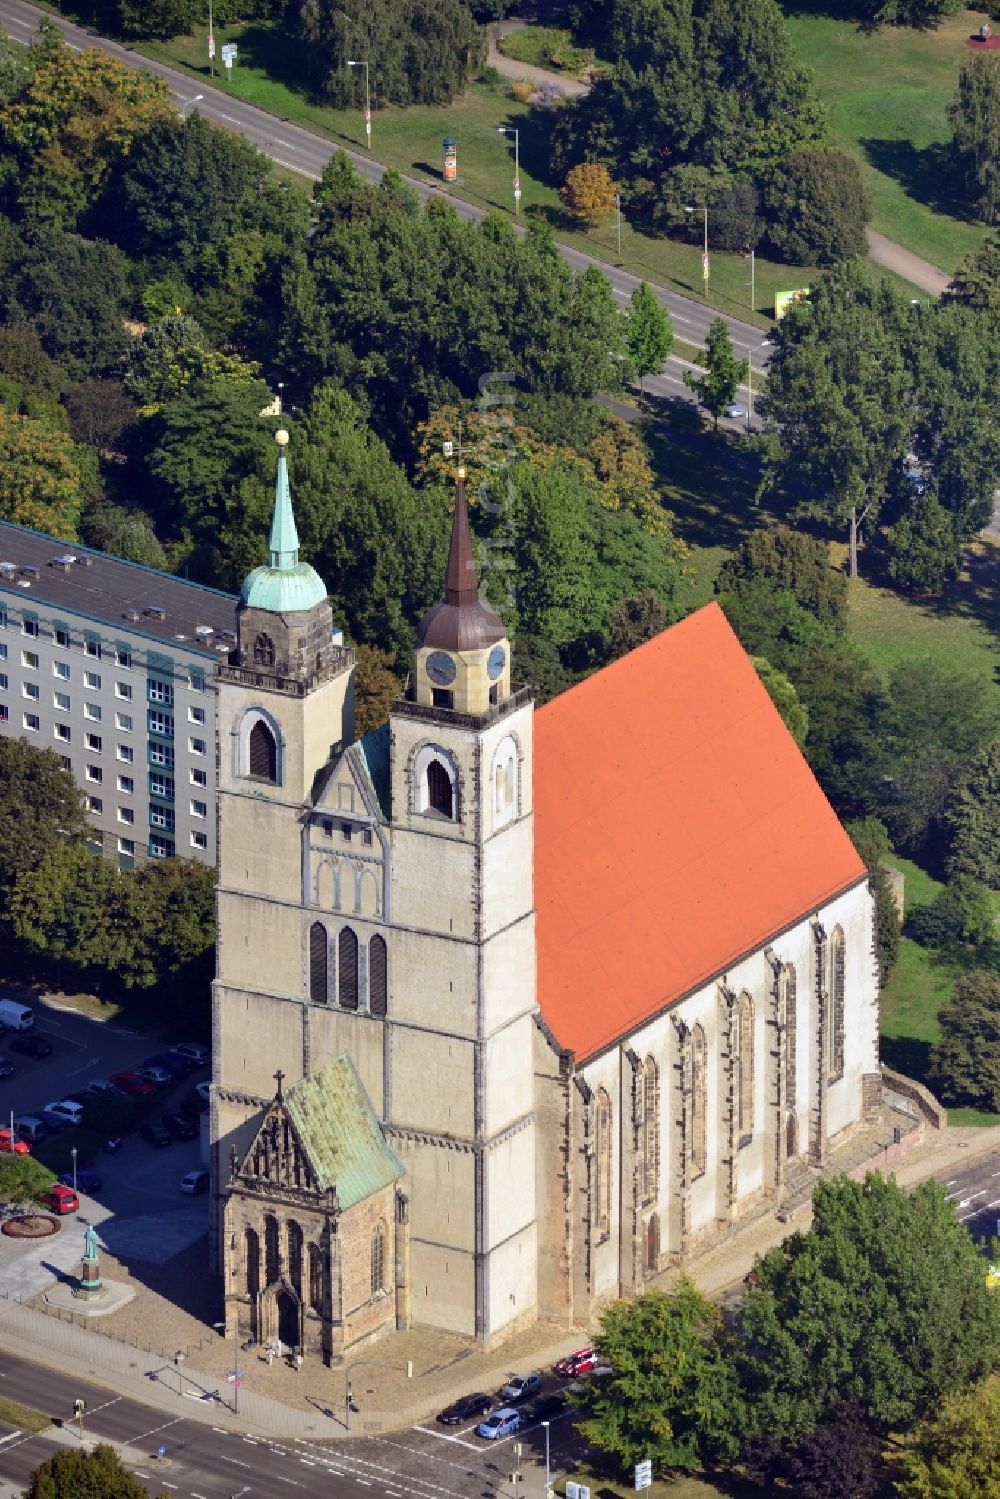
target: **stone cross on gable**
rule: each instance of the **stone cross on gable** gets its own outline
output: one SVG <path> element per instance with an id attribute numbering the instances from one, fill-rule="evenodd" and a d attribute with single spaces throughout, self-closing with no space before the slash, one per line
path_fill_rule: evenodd
<path id="1" fill-rule="evenodd" d="M 273 1075 L 277 1085 L 276 1097 L 278 1101 L 282 1101 L 282 1083 L 285 1076 L 284 1072 L 279 1068 Z"/>

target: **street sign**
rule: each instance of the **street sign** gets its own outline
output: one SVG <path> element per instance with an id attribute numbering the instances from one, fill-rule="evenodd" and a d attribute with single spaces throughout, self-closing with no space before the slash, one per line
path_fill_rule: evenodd
<path id="1" fill-rule="evenodd" d="M 237 57 L 238 48 L 236 43 L 225 43 L 222 47 L 221 52 L 223 63 L 230 68 Z"/>
<path id="2" fill-rule="evenodd" d="M 210 34 L 208 38 L 208 53 L 210 61 L 214 60 L 216 55 L 216 44 L 214 35 Z"/>
<path id="3" fill-rule="evenodd" d="M 709 253 L 705 252 L 702 256 L 702 269 L 703 279 L 707 281 L 709 279 L 710 263 Z"/>
<path id="4" fill-rule="evenodd" d="M 520 187 L 515 187 L 514 194 L 515 200 L 519 200 L 521 197 L 521 191 Z"/>
<path id="5" fill-rule="evenodd" d="M 648 1459 L 636 1464 L 634 1470 L 634 1487 L 636 1491 L 642 1490 L 652 1486 L 652 1460 Z"/>
<path id="6" fill-rule="evenodd" d="M 513 181 L 513 185 L 515 190 L 520 190 L 520 180 L 519 176 L 515 176 Z"/>
<path id="7" fill-rule="evenodd" d="M 571 1481 L 567 1481 L 565 1488 L 566 1499 L 590 1499 L 590 1490 L 589 1486 Z"/>
<path id="8" fill-rule="evenodd" d="M 157 1450 L 157 1457 L 162 1459 L 166 1456 L 167 1450 L 165 1445 L 161 1444 Z"/>

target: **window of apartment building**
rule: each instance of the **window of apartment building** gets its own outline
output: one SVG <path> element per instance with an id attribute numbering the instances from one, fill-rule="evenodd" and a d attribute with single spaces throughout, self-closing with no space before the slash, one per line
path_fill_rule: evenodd
<path id="1" fill-rule="evenodd" d="M 171 683 L 155 678 L 150 678 L 148 682 L 148 702 L 162 704 L 172 707 L 174 700 L 173 687 Z"/>
<path id="2" fill-rule="evenodd" d="M 119 730 L 126 732 L 132 732 L 133 728 L 133 719 L 131 715 L 119 712 L 116 712 L 116 725 Z"/>
<path id="3" fill-rule="evenodd" d="M 90 782 L 100 784 L 103 779 L 103 773 L 100 767 L 88 764 L 85 769 L 86 780 Z"/>
<path id="4" fill-rule="evenodd" d="M 0 643 L 0 660 L 7 660 L 7 647 L 5 643 Z"/>
<path id="5" fill-rule="evenodd" d="M 0 722 L 8 722 L 8 708 L 6 704 L 0 704 Z"/>
<path id="6" fill-rule="evenodd" d="M 189 672 L 189 686 L 192 691 L 205 692 L 206 680 L 204 671 L 192 668 Z"/>
<path id="7" fill-rule="evenodd" d="M 7 608 L 0 608 L 0 627 L 6 628 L 8 624 Z"/>
<path id="8" fill-rule="evenodd" d="M 116 744 L 116 756 L 118 760 L 129 764 L 133 763 L 134 757 L 134 751 L 131 745 Z"/>
<path id="9" fill-rule="evenodd" d="M 8 687 L 8 678 L 6 673 L 0 673 L 0 690 L 6 691 Z"/>
<path id="10" fill-rule="evenodd" d="M 207 771 L 196 768 L 192 768 L 189 773 L 190 783 L 195 786 L 203 788 L 207 786 Z"/>
<path id="11" fill-rule="evenodd" d="M 53 694 L 53 705 L 58 711 L 69 712 L 71 707 L 71 702 L 69 694 L 56 690 Z"/>
<path id="12" fill-rule="evenodd" d="M 54 636 L 55 646 L 62 648 L 69 648 L 71 642 L 69 630 L 60 626 L 56 626 L 54 630 Z"/>
<path id="13" fill-rule="evenodd" d="M 126 682 L 116 681 L 115 686 L 115 693 L 116 697 L 122 700 L 131 700 L 133 695 L 132 686 Z"/>
<path id="14" fill-rule="evenodd" d="M 88 732 L 85 735 L 85 744 L 88 749 L 97 753 L 102 752 L 102 736 Z"/>
<path id="15" fill-rule="evenodd" d="M 70 679 L 71 671 L 69 663 L 58 661 L 54 661 L 52 665 L 53 676 L 61 680 L 67 681 Z"/>
<path id="16" fill-rule="evenodd" d="M 63 742 L 70 742 L 71 736 L 70 726 L 63 723 L 56 723 L 54 726 L 54 737 Z"/>
<path id="17" fill-rule="evenodd" d="M 148 763 L 154 765 L 172 769 L 174 765 L 174 751 L 172 746 L 151 742 L 148 746 Z"/>
<path id="18" fill-rule="evenodd" d="M 70 756 L 62 756 L 60 757 L 62 768 L 69 772 L 72 772 L 72 762 Z"/>
<path id="19" fill-rule="evenodd" d="M 97 659 L 101 659 L 102 650 L 100 640 L 92 637 L 86 638 L 84 644 L 85 654 L 90 657 Z"/>
<path id="20" fill-rule="evenodd" d="M 22 685 L 22 695 L 26 698 L 36 701 L 40 699 L 40 688 L 38 684 L 34 682 L 24 682 Z"/>
<path id="21" fill-rule="evenodd" d="M 149 811 L 149 821 L 152 828 L 164 829 L 170 832 L 174 832 L 175 822 L 174 809 L 156 804 L 151 804 Z"/>
<path id="22" fill-rule="evenodd" d="M 84 671 L 84 685 L 90 689 L 101 690 L 102 680 L 100 674 L 89 671 Z"/>
<path id="23" fill-rule="evenodd" d="M 127 855 L 134 855 L 135 849 L 134 839 L 119 837 L 117 841 L 118 852 Z"/>
<path id="24" fill-rule="evenodd" d="M 130 776 L 118 775 L 117 780 L 117 789 L 124 794 L 131 795 L 134 791 L 134 779 Z"/>
<path id="25" fill-rule="evenodd" d="M 29 713 L 24 713 L 22 719 L 23 727 L 30 732 L 38 732 L 40 725 L 39 716 Z"/>
<path id="26" fill-rule="evenodd" d="M 191 706 L 188 710 L 188 718 L 189 722 L 200 725 L 206 724 L 206 711 L 204 708 Z"/>
<path id="27" fill-rule="evenodd" d="M 100 721 L 102 716 L 102 711 L 100 705 L 92 702 L 85 702 L 84 707 L 84 716 L 93 721 Z"/>
<path id="28" fill-rule="evenodd" d="M 204 755 L 206 752 L 206 743 L 203 739 L 197 738 L 189 738 L 188 744 L 190 753 L 197 755 Z"/>
<path id="29" fill-rule="evenodd" d="M 149 791 L 151 796 L 173 799 L 175 792 L 175 784 L 173 778 L 160 772 L 151 772 L 149 776 Z"/>
<path id="30" fill-rule="evenodd" d="M 207 804 L 199 800 L 190 800 L 190 815 L 195 818 L 204 819 L 207 817 Z"/>
<path id="31" fill-rule="evenodd" d="M 93 795 L 87 797 L 88 810 L 93 814 L 100 815 L 103 813 L 103 802 L 101 798 Z"/>
<path id="32" fill-rule="evenodd" d="M 148 713 L 148 732 L 168 737 L 173 737 L 174 725 L 173 716 L 151 709 Z"/>
<path id="33" fill-rule="evenodd" d="M 134 809 L 128 806 L 123 806 L 119 805 L 117 809 L 117 818 L 120 823 L 128 825 L 134 824 Z"/>
<path id="34" fill-rule="evenodd" d="M 203 850 L 207 849 L 207 833 L 196 831 L 192 831 L 190 835 L 190 841 L 191 847 L 199 850 Z"/>
<path id="35" fill-rule="evenodd" d="M 150 835 L 149 844 L 149 853 L 151 857 L 163 858 L 172 856 L 174 852 L 174 844 L 172 840 L 156 833 Z"/>
<path id="36" fill-rule="evenodd" d="M 39 627 L 37 617 L 25 614 L 22 618 L 22 634 L 26 636 L 37 637 L 39 633 Z"/>
<path id="37" fill-rule="evenodd" d="M 21 661 L 24 668 L 32 670 L 37 670 L 39 665 L 39 658 L 37 653 L 24 650 L 21 654 Z"/>
<path id="38" fill-rule="evenodd" d="M 117 647 L 115 651 L 115 664 L 120 667 L 128 669 L 132 667 L 132 658 L 131 651 L 124 647 Z"/>

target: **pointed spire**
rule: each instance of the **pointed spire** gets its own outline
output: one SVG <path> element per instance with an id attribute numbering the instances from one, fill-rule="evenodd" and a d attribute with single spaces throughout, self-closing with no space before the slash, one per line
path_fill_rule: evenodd
<path id="1" fill-rule="evenodd" d="M 457 469 L 455 502 L 446 581 L 446 600 L 449 605 L 463 607 L 475 604 L 478 600 L 478 574 L 472 544 L 465 490 L 465 467 L 461 466 Z"/>
<path id="2" fill-rule="evenodd" d="M 281 428 L 274 436 L 278 448 L 278 458 L 274 510 L 269 540 L 270 560 L 271 568 L 284 570 L 296 567 L 299 561 L 299 542 L 292 509 L 285 451 L 289 441 L 289 433 Z"/>

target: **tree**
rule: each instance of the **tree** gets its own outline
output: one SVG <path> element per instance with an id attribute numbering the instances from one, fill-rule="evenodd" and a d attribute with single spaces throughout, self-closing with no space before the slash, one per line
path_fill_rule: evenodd
<path id="1" fill-rule="evenodd" d="M 14 937 L 30 954 L 54 964 L 58 973 L 70 971 L 99 978 L 109 971 L 119 975 L 130 966 L 135 938 L 128 907 L 128 887 L 124 876 L 112 862 L 92 852 L 84 843 L 57 841 L 43 855 L 38 864 L 20 874 L 10 895 L 9 918 Z"/>
<path id="2" fill-rule="evenodd" d="M 996 974 L 974 969 L 958 977 L 952 996 L 938 1010 L 939 1039 L 931 1046 L 929 1074 L 931 1084 L 947 1104 L 968 1105 L 996 1112 L 1000 1109 L 1000 979 Z"/>
<path id="3" fill-rule="evenodd" d="M 793 264 L 830 266 L 867 252 L 865 227 L 872 213 L 871 200 L 855 159 L 836 149 L 802 149 L 790 153 L 777 164 L 764 190 L 764 204 L 768 222 L 767 237 L 777 257 Z"/>
<path id="4" fill-rule="evenodd" d="M 83 794 L 55 751 L 39 749 L 21 739 L 2 737 L 0 741 L 0 890 L 8 892 L 19 874 L 38 865 L 47 852 L 60 840 L 74 841 L 83 838 L 87 825 Z"/>
<path id="5" fill-rule="evenodd" d="M 799 1442 L 846 1399 L 856 1399 L 873 1427 L 881 1432 L 906 1426 L 929 1412 L 942 1395 L 965 1388 L 992 1368 L 1000 1351 L 1000 1303 L 987 1286 L 983 1261 L 938 1182 L 925 1182 L 910 1193 L 875 1172 L 859 1182 L 840 1177 L 815 1184 L 812 1229 L 794 1235 L 756 1261 L 756 1281 L 748 1289 L 742 1312 L 741 1370 L 751 1429 Z"/>
<path id="6" fill-rule="evenodd" d="M 130 341 L 124 324 L 128 295 L 128 273 L 125 260 L 116 247 L 102 241 L 86 242 L 78 236 L 40 225 L 27 230 L 22 253 L 0 292 L 0 305 L 10 322 L 29 322 L 49 357 L 56 361 L 70 381 L 80 381 L 109 374 L 118 367 Z"/>
<path id="7" fill-rule="evenodd" d="M 741 384 L 747 379 L 750 361 L 736 359 L 727 326 L 723 318 L 717 316 L 710 325 L 706 342 L 706 374 L 699 376 L 685 370 L 684 381 L 696 394 L 700 403 L 712 414 L 716 431 L 720 417 L 734 398 Z"/>
<path id="8" fill-rule="evenodd" d="M 764 656 L 751 657 L 752 663 L 779 714 L 800 750 L 804 749 L 807 740 L 809 720 L 808 711 L 799 699 L 796 689 L 786 675 L 772 666 Z"/>
<path id="9" fill-rule="evenodd" d="M 541 706 L 574 684 L 574 674 L 563 665 L 558 649 L 549 641 L 521 632 L 512 640 L 512 681 L 530 686 L 535 690 L 537 706 Z"/>
<path id="10" fill-rule="evenodd" d="M 890 670 L 888 685 L 889 712 L 882 728 L 893 763 L 903 764 L 923 752 L 946 753 L 965 760 L 986 746 L 1000 731 L 1000 716 L 991 679 L 982 673 L 959 668 L 949 659 L 915 658 L 900 662 Z"/>
<path id="11" fill-rule="evenodd" d="M 757 580 L 768 580 L 777 588 L 789 591 L 799 605 L 842 634 L 846 628 L 847 582 L 842 572 L 831 565 L 828 544 L 784 525 L 757 528 L 748 534 L 722 564 L 715 585 L 716 593 L 732 593 L 746 583 Z"/>
<path id="12" fill-rule="evenodd" d="M 673 346 L 674 338 L 669 314 L 646 283 L 642 283 L 632 291 L 627 337 L 627 345 L 634 371 L 639 376 L 640 390 L 645 375 L 659 372 Z"/>
<path id="13" fill-rule="evenodd" d="M 163 548 L 156 535 L 149 517 L 142 511 L 129 509 L 123 506 L 106 504 L 94 507 L 84 518 L 81 527 L 81 535 L 86 544 L 125 560 L 162 571 L 167 570 L 167 559 Z"/>
<path id="14" fill-rule="evenodd" d="M 869 816 L 847 823 L 847 830 L 861 858 L 870 872 L 869 884 L 875 901 L 875 947 L 881 986 L 885 984 L 897 961 L 901 934 L 901 919 L 893 889 L 889 881 L 886 859 L 893 850 L 886 825 L 878 817 Z"/>
<path id="15" fill-rule="evenodd" d="M 48 1458 L 33 1471 L 25 1499 L 148 1499 L 148 1492 L 129 1471 L 111 1445 L 98 1444 L 92 1452 L 69 1450 L 60 1451 Z"/>
<path id="16" fill-rule="evenodd" d="M 994 1377 L 970 1390 L 948 1397 L 930 1419 L 918 1429 L 914 1443 L 902 1455 L 905 1477 L 895 1485 L 898 1499 L 993 1499 L 997 1491 L 997 1475 L 1000 1470 L 1000 1386 Z"/>
<path id="17" fill-rule="evenodd" d="M 1000 163 L 995 145 L 1000 136 L 1000 61 L 988 53 L 972 58 L 961 66 L 958 91 L 948 110 L 953 130 L 952 160 L 969 208 L 983 222 L 990 225 L 1000 223 Z"/>
<path id="18" fill-rule="evenodd" d="M 128 38 L 167 38 L 191 32 L 201 15 L 196 0 L 134 0 L 107 0 L 121 35 Z"/>
<path id="19" fill-rule="evenodd" d="M 65 404 L 71 432 L 73 439 L 102 453 L 121 452 L 124 436 L 134 425 L 136 418 L 135 407 L 118 380 L 89 379 L 76 386 L 67 393 Z"/>
<path id="20" fill-rule="evenodd" d="M 563 203 L 578 217 L 591 226 L 600 219 L 608 217 L 615 212 L 618 198 L 618 189 L 606 167 L 600 163 L 583 162 L 571 169 L 560 192 Z"/>
<path id="21" fill-rule="evenodd" d="M 953 519 L 933 494 L 925 494 L 919 498 L 911 511 L 902 517 L 889 533 L 886 544 L 888 553 L 887 572 L 892 582 L 904 592 L 921 595 L 937 595 L 958 576 L 962 562 Z"/>
<path id="22" fill-rule="evenodd" d="M 927 946 L 946 948 L 966 944 L 978 948 L 992 941 L 995 934 L 995 920 L 991 893 L 985 885 L 967 874 L 955 874 L 931 903 L 917 906 L 909 915 L 909 928 L 915 939 Z"/>
<path id="23" fill-rule="evenodd" d="M 948 818 L 953 834 L 950 868 L 952 872 L 969 874 L 995 889 L 1000 889 L 1000 740 L 996 740 L 975 756 L 957 785 Z"/>
<path id="24" fill-rule="evenodd" d="M 46 420 L 37 420 L 7 412 L 0 404 L 0 515 L 5 520 L 40 530 L 69 541 L 77 539 L 80 517 L 86 502 L 96 487 L 96 474 L 88 455 L 76 447 L 67 434 Z"/>
<path id="25" fill-rule="evenodd" d="M 485 60 L 484 37 L 463 0 L 305 0 L 300 13 L 299 30 L 305 44 L 305 64 L 324 95 L 339 109 L 364 103 L 362 69 L 348 69 L 347 60 L 362 55 L 373 60 L 371 81 L 377 105 L 447 104 L 463 92 L 470 71 Z"/>
<path id="26" fill-rule="evenodd" d="M 55 1181 L 55 1174 L 33 1156 L 25 1156 L 5 1151 L 0 1157 L 0 1201 L 25 1201 L 37 1199 L 38 1195 L 52 1186 Z"/>
<path id="27" fill-rule="evenodd" d="M 671 621 L 670 613 L 661 598 L 648 589 L 639 596 L 622 599 L 612 610 L 610 621 L 610 654 L 613 659 L 617 659 L 650 640 L 667 628 Z"/>
<path id="28" fill-rule="evenodd" d="M 960 263 L 944 296 L 945 303 L 952 303 L 1000 317 L 1000 234 L 987 240 Z"/>
<path id="29" fill-rule="evenodd" d="M 882 1490 L 882 1440 L 868 1425 L 857 1401 L 849 1400 L 837 1405 L 826 1420 L 800 1442 L 790 1457 L 786 1473 L 795 1499 L 871 1499 Z"/>
<path id="30" fill-rule="evenodd" d="M 389 652 L 364 644 L 356 646 L 355 693 L 355 735 L 358 739 L 387 722 L 392 704 L 402 687 L 402 682 L 393 670 L 393 657 Z"/>
<path id="31" fill-rule="evenodd" d="M 584 1414 L 579 1426 L 583 1435 L 626 1469 L 649 1457 L 659 1473 L 702 1467 L 717 1457 L 736 1456 L 742 1410 L 732 1351 L 719 1311 L 686 1277 L 670 1294 L 653 1289 L 632 1302 L 616 1301 L 601 1314 L 601 1330 L 594 1339 L 595 1348 L 613 1367 L 610 1376 L 588 1380 L 578 1401 Z"/>

